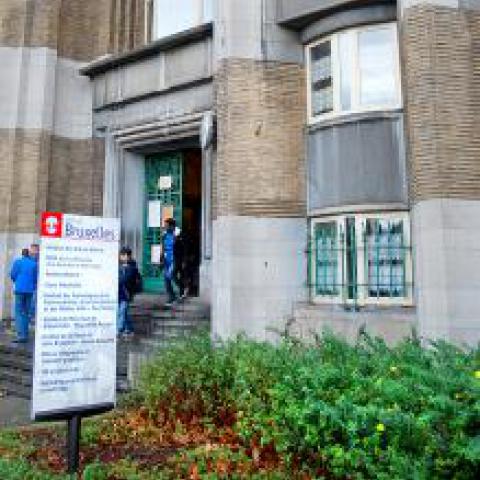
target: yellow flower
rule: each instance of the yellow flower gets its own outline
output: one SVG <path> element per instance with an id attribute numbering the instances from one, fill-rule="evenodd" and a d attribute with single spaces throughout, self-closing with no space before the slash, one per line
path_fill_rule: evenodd
<path id="1" fill-rule="evenodd" d="M 480 379 L 480 370 L 478 370 L 474 372 L 474 375 L 476 379 Z"/>
<path id="2" fill-rule="evenodd" d="M 379 432 L 384 432 L 386 428 L 384 424 L 382 423 L 378 423 L 376 426 L 376 430 Z"/>
<path id="3" fill-rule="evenodd" d="M 391 365 L 390 370 L 392 373 L 396 373 L 398 370 L 399 369 L 395 366 L 392 366 Z"/>

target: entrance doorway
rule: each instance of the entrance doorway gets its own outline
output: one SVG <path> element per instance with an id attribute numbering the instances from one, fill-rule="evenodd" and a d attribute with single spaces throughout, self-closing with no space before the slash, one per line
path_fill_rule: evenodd
<path id="1" fill-rule="evenodd" d="M 199 287 L 199 279 L 201 226 L 201 175 L 202 169 L 201 152 L 198 148 L 179 152 L 164 153 L 145 157 L 145 189 L 143 255 L 144 288 L 146 292 L 155 293 L 164 293 L 163 272 L 160 264 L 162 239 L 165 219 L 173 217 L 182 232 L 185 244 L 185 278 L 190 295 L 198 295 Z"/>

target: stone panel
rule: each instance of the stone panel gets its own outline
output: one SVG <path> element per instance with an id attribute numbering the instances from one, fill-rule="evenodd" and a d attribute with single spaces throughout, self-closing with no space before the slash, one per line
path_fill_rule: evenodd
<path id="1" fill-rule="evenodd" d="M 260 62 L 243 59 L 230 59 L 222 62 L 217 79 L 218 153 L 214 174 L 215 215 L 288 216 L 300 216 L 305 214 L 305 163 L 303 127 L 306 113 L 304 71 L 300 65 L 271 62 Z"/>
<path id="2" fill-rule="evenodd" d="M 411 177 L 411 189 L 414 201 L 430 198 L 480 198 L 480 130 L 477 125 L 480 114 L 480 14 L 472 10 L 460 10 L 424 4 L 403 10 L 401 30 L 406 101 Z"/>
<path id="3" fill-rule="evenodd" d="M 446 199 L 432 199 L 417 203 L 412 211 L 413 235 L 415 241 L 414 250 L 419 328 L 421 334 L 428 338 L 441 338 L 474 345 L 480 340 L 480 323 L 478 319 L 480 308 L 480 299 L 478 293 L 480 286 L 480 248 L 478 242 L 480 234 L 480 202 L 476 200 Z"/>
<path id="4" fill-rule="evenodd" d="M 267 218 L 230 216 L 218 218 L 213 225 L 213 251 L 211 271 L 212 285 L 212 333 L 226 339 L 242 332 L 262 340 L 279 338 L 272 330 L 281 329 L 292 316 L 295 302 L 305 300 L 306 259 L 304 253 L 307 231 L 305 218 Z"/>

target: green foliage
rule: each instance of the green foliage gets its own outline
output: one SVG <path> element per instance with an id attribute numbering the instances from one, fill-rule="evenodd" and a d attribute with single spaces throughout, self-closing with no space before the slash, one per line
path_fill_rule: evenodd
<path id="1" fill-rule="evenodd" d="M 27 462 L 23 460 L 13 460 L 5 459 L 0 457 L 0 478 L 3 480 L 67 480 L 71 477 L 64 475 L 56 475 L 42 472 L 33 467 Z"/>
<path id="2" fill-rule="evenodd" d="M 310 468 L 312 472 L 327 470 L 337 478 L 371 479 L 464 480 L 480 478 L 480 349 L 465 351 L 443 342 L 437 342 L 424 349 L 414 338 L 391 349 L 382 340 L 371 338 L 364 332 L 353 346 L 329 334 L 317 339 L 316 345 L 303 345 L 288 339 L 279 345 L 254 342 L 241 337 L 235 340 L 214 345 L 207 336 L 176 345 L 164 352 L 143 370 L 140 389 L 153 415 L 161 402 L 186 412 L 198 411 L 198 416 L 206 416 L 209 422 L 224 424 L 226 418 L 233 417 L 232 423 L 246 445 L 272 446 L 288 462 Z"/>

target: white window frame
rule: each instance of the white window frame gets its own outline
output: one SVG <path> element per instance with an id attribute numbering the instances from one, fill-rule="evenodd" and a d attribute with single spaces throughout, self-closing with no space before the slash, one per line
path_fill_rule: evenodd
<path id="1" fill-rule="evenodd" d="M 402 108 L 403 103 L 401 83 L 398 28 L 396 22 L 386 22 L 360 27 L 356 27 L 336 32 L 307 45 L 305 49 L 307 80 L 307 107 L 308 123 L 313 124 L 336 117 L 345 116 L 357 113 L 394 110 Z M 396 104 L 380 104 L 363 106 L 360 102 L 360 77 L 359 54 L 359 41 L 360 33 L 371 30 L 378 30 L 382 28 L 389 28 L 394 29 L 395 69 L 394 73 L 395 79 L 395 88 L 397 100 Z M 311 54 L 311 49 L 327 41 L 331 41 L 331 47 L 332 83 L 333 93 L 333 110 L 329 112 L 313 115 L 312 109 Z M 341 101 L 339 49 L 339 36 L 342 34 L 347 34 L 355 37 L 353 54 L 352 77 L 352 87 L 351 108 L 348 110 L 341 110 Z"/>
<path id="2" fill-rule="evenodd" d="M 310 265 L 311 278 L 313 283 L 310 287 L 310 296 L 313 303 L 318 304 L 340 304 L 364 306 L 372 305 L 387 306 L 413 306 L 413 267 L 411 243 L 411 233 L 410 214 L 404 210 L 394 212 L 378 212 L 354 214 L 346 214 L 312 218 L 310 224 L 310 233 L 312 241 L 312 251 L 310 257 Z M 401 220 L 403 224 L 404 243 L 408 247 L 405 251 L 405 283 L 408 295 L 404 297 L 368 297 L 368 274 L 366 266 L 365 251 L 363 240 L 363 233 L 366 227 L 366 222 L 371 219 L 392 220 Z M 334 296 L 320 295 L 316 294 L 316 259 L 315 230 L 318 224 L 335 222 L 337 226 L 337 238 L 341 240 L 341 235 L 346 235 L 346 219 L 355 217 L 355 237 L 357 249 L 357 277 L 358 299 L 349 299 L 346 285 L 339 286 L 339 294 Z M 344 274 L 347 270 L 347 254 L 339 247 L 337 263 L 338 267 L 337 278 L 343 280 Z"/>

